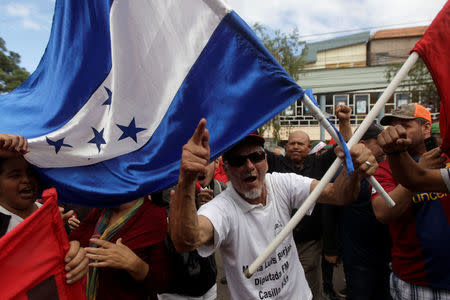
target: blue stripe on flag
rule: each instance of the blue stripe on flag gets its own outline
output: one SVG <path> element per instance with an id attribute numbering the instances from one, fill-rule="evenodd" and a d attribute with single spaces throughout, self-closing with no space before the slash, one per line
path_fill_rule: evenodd
<path id="1" fill-rule="evenodd" d="M 19 88 L 8 94 L 0 96 L 0 111 L 3 112 L 0 121 L 0 131 L 23 135 L 30 138 L 44 135 L 59 128 L 68 122 L 83 106 L 109 73 L 111 68 L 111 46 L 109 26 L 109 14 L 112 1 L 55 1 L 55 15 L 48 44 L 44 54 L 36 70 Z"/>

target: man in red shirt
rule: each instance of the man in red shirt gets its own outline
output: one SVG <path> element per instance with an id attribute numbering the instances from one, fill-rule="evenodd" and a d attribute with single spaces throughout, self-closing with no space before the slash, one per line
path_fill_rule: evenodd
<path id="1" fill-rule="evenodd" d="M 390 167 L 398 158 L 402 151 L 406 151 L 421 164 L 427 166 L 428 162 L 424 159 L 423 155 L 426 151 L 424 139 L 430 137 L 431 117 L 429 112 L 424 106 L 412 103 L 401 106 L 390 115 L 385 116 L 381 121 L 382 125 L 403 126 L 410 143 L 406 150 L 397 151 L 391 147 L 383 147 L 389 159 L 381 164 L 375 175 L 375 177 L 389 194 L 396 204 L 393 208 L 388 207 L 382 198 L 376 193 L 372 195 L 372 203 L 375 214 L 378 220 L 389 225 L 393 243 L 392 252 L 392 258 L 391 293 L 394 299 L 436 299 L 436 295 L 440 295 L 441 299 L 450 299 L 450 261 L 448 257 L 450 250 L 450 206 L 445 204 L 449 203 L 448 194 L 424 193 L 414 193 L 398 183 L 393 174 Z"/>

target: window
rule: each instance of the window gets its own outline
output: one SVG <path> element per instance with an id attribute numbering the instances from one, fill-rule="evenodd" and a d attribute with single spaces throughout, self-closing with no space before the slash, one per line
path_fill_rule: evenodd
<path id="1" fill-rule="evenodd" d="M 334 114 L 334 110 L 336 106 L 341 105 L 347 105 L 348 107 L 349 96 L 347 95 L 333 95 L 333 100 L 334 104 L 333 111 L 333 116 Z"/>
<path id="2" fill-rule="evenodd" d="M 352 97 L 354 97 L 354 110 L 355 114 L 367 114 L 369 109 L 370 95 L 368 94 L 356 94 Z"/>
<path id="3" fill-rule="evenodd" d="M 394 96 L 395 108 L 397 108 L 401 105 L 410 103 L 411 101 L 411 94 L 409 93 L 395 93 Z"/>
<path id="4" fill-rule="evenodd" d="M 295 104 L 295 103 L 291 105 L 284 110 L 283 115 L 288 116 L 294 116 L 295 114 L 295 109 L 296 111 Z"/>

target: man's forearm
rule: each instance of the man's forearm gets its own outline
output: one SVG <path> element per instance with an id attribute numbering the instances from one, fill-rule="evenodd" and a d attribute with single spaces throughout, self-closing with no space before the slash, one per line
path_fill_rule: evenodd
<path id="1" fill-rule="evenodd" d="M 448 190 L 442 177 L 439 169 L 425 169 L 420 164 L 415 162 L 407 152 L 404 152 L 389 156 L 389 164 L 397 181 L 409 190 L 417 192 L 447 192 Z"/>
<path id="2" fill-rule="evenodd" d="M 397 219 L 403 215 L 410 205 L 414 193 L 410 191 L 401 185 L 398 185 L 394 190 L 388 193 L 395 203 L 395 207 L 388 207 L 385 201 L 379 196 L 372 201 L 372 206 L 376 217 L 381 223 L 388 224 Z"/>
<path id="3" fill-rule="evenodd" d="M 319 202 L 337 205 L 345 205 L 355 201 L 358 195 L 360 186 L 360 176 L 355 172 L 349 175 L 347 174 L 344 168 L 336 179 L 334 183 L 328 184 L 324 191 L 318 200 Z"/>
<path id="4" fill-rule="evenodd" d="M 350 124 L 350 120 L 339 120 L 339 130 L 342 136 L 347 143 L 353 135 Z"/>
<path id="5" fill-rule="evenodd" d="M 195 183 L 192 181 L 183 179 L 180 175 L 180 177 L 175 196 L 171 201 L 170 205 L 169 220 L 170 236 L 178 252 L 185 252 L 193 250 L 198 246 L 199 236 L 199 225 L 197 211 L 195 203 Z"/>
<path id="6" fill-rule="evenodd" d="M 354 202 L 357 198 L 359 193 L 360 187 L 360 181 L 361 177 L 357 173 L 356 171 L 348 175 L 346 169 L 343 169 L 333 184 L 334 188 L 334 192 L 336 196 L 336 205 L 345 205 Z"/>

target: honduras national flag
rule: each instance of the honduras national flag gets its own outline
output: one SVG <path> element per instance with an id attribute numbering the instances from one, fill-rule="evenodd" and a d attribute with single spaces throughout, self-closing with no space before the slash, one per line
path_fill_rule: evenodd
<path id="1" fill-rule="evenodd" d="M 247 25 L 221 0 L 57 0 L 49 43 L 38 67 L 26 82 L 9 94 L 0 97 L 0 132 L 24 135 L 29 141 L 31 151 L 26 156 L 27 160 L 38 167 L 42 178 L 46 183 L 57 187 L 62 201 L 92 206 L 113 206 L 161 189 L 177 181 L 181 148 L 191 136 L 199 120 L 204 116 L 208 122 L 212 155 L 218 155 L 251 131 L 259 127 L 303 95 L 302 90 L 268 52 Z"/>

